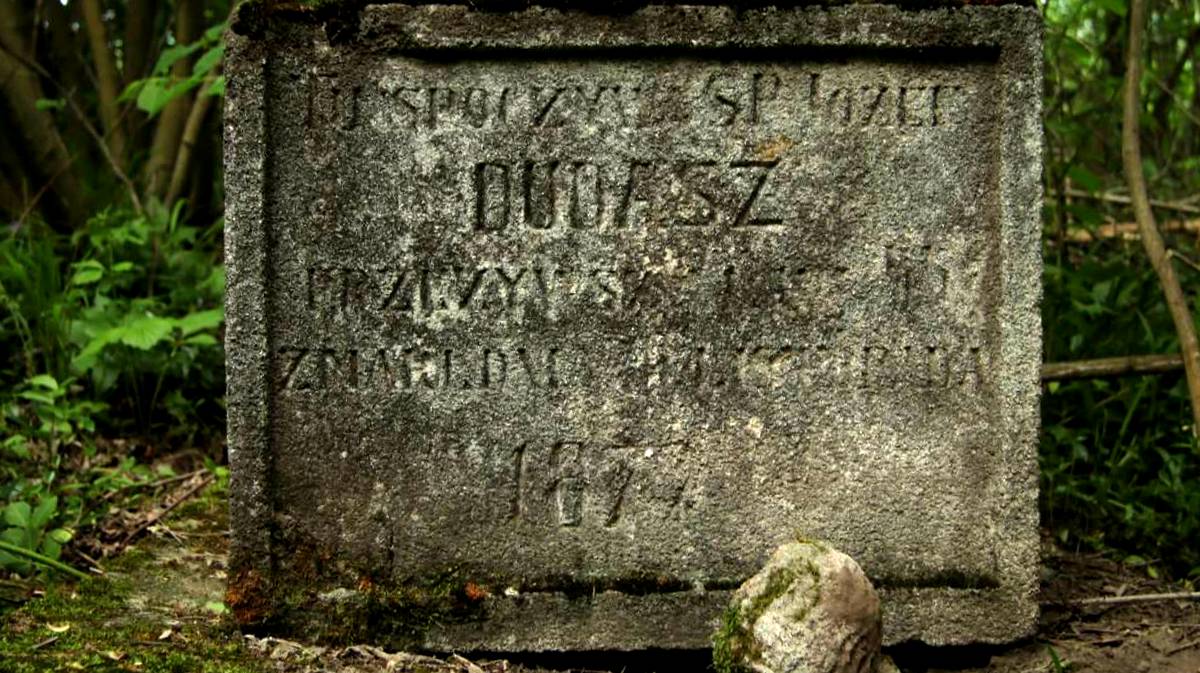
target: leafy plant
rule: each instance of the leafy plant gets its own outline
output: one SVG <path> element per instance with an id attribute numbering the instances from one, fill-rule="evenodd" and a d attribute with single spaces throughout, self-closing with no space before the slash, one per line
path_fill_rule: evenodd
<path id="1" fill-rule="evenodd" d="M 223 22 L 206 29 L 201 39 L 189 44 L 175 45 L 163 50 L 154 67 L 150 77 L 133 81 L 126 88 L 119 100 L 126 101 L 135 100 L 137 107 L 151 116 L 157 115 L 171 102 L 199 87 L 222 60 L 224 49 L 221 38 L 226 26 Z M 171 71 L 177 63 L 196 54 L 201 53 L 194 63 L 189 76 L 180 78 Z M 224 76 L 216 76 L 200 94 L 201 96 L 222 95 L 224 91 Z"/>
<path id="2" fill-rule="evenodd" d="M 57 498 L 51 496 L 41 499 L 35 507 L 24 501 L 10 502 L 3 511 L 3 518 L 6 528 L 0 532 L 0 539 L 12 546 L 33 552 L 56 562 L 61 555 L 62 546 L 72 538 L 72 532 L 63 528 L 49 528 L 57 513 Z M 35 568 L 32 555 L 19 556 L 0 548 L 0 567 L 25 575 L 32 574 Z"/>

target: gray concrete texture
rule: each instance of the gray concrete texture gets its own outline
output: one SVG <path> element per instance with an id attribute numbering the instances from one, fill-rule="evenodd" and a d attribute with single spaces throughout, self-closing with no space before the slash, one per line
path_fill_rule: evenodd
<path id="1" fill-rule="evenodd" d="M 872 5 L 800 9 L 652 6 L 616 16 L 549 9 L 486 13 L 459 6 L 366 5 L 335 31 L 301 12 L 251 22 L 230 40 L 226 110 L 229 426 L 234 544 L 230 601 L 245 625 L 303 631 L 336 615 L 373 639 L 440 650 L 541 650 L 705 647 L 732 590 L 757 571 L 777 546 L 800 535 L 829 541 L 859 562 L 883 598 L 884 642 L 1003 642 L 1024 636 L 1035 626 L 1038 549 L 1036 447 L 1040 363 L 1041 21 L 1036 9 L 1014 6 L 924 10 Z"/>

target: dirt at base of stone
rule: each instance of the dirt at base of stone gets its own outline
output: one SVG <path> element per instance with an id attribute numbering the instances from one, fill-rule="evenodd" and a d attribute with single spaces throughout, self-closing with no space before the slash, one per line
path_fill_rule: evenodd
<path id="1" fill-rule="evenodd" d="M 222 612 L 227 523 L 223 495 L 215 490 L 184 507 L 129 553 L 104 563 L 107 576 L 82 585 L 61 584 L 15 608 L 0 607 L 0 673 L 31 673 L 55 670 L 242 673 L 548 673 L 552 671 L 648 673 L 700 673 L 708 667 L 708 652 L 660 652 L 644 655 L 579 653 L 502 659 L 496 655 L 445 658 L 386 652 L 366 645 L 323 649 L 276 639 L 241 636 Z M 1047 545 L 1043 551 L 1042 621 L 1036 638 L 1005 647 L 927 648 L 912 645 L 886 649 L 903 673 L 1194 673 L 1200 670 L 1200 602 L 1171 601 L 1078 607 L 1072 603 L 1087 597 L 1159 593 L 1180 589 L 1146 576 L 1143 570 L 1123 566 L 1100 556 L 1069 553 Z"/>

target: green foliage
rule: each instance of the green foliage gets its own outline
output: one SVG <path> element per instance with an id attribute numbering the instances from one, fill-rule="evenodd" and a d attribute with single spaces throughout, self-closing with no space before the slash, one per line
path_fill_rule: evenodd
<path id="1" fill-rule="evenodd" d="M 1179 343 L 1157 279 L 1138 240 L 1100 238 L 1084 243 L 1071 234 L 1096 234 L 1103 224 L 1134 221 L 1129 207 L 1117 200 L 1082 197 L 1125 191 L 1120 152 L 1120 107 L 1126 28 L 1125 2 L 1070 3 L 1056 0 L 1046 6 L 1047 119 L 1047 191 L 1044 301 L 1045 359 L 1054 362 L 1116 356 L 1178 352 Z M 1113 551 L 1152 574 L 1162 569 L 1175 577 L 1200 576 L 1200 449 L 1192 435 L 1187 387 L 1181 374 L 1055 382 L 1046 387 L 1042 405 L 1041 482 L 1043 521 L 1063 543 Z M 1164 201 L 1182 200 L 1200 192 L 1200 125 L 1195 116 L 1200 107 L 1196 61 L 1181 48 L 1191 32 L 1198 29 L 1196 7 L 1165 5 L 1153 8 L 1143 86 L 1142 140 L 1152 197 Z M 1195 315 L 1200 313 L 1196 270 L 1177 262 L 1177 269 Z M 1167 245 L 1184 258 L 1199 258 L 1195 237 L 1168 236 Z M 1161 222 L 1180 217 L 1176 211 L 1160 210 Z"/>
<path id="2" fill-rule="evenodd" d="M 172 46 L 162 50 L 150 77 L 131 82 L 119 98 L 121 102 L 136 101 L 137 107 L 152 117 L 158 114 L 171 102 L 189 93 L 203 83 L 206 77 L 222 60 L 224 49 L 221 38 L 226 26 L 223 22 L 208 29 L 201 39 L 189 44 Z M 179 77 L 172 73 L 173 67 L 180 61 L 198 54 L 189 76 Z M 224 91 L 224 77 L 220 76 L 200 95 L 222 95 Z"/>
<path id="3" fill-rule="evenodd" d="M 3 522 L 6 527 L 0 533 L 0 540 L 20 548 L 37 553 L 52 560 L 58 560 L 61 554 L 62 545 L 68 542 L 72 537 L 72 532 L 62 528 L 49 529 L 49 526 L 57 513 L 57 497 L 50 496 L 42 499 L 33 507 L 27 502 L 20 500 L 10 502 L 3 511 Z M 34 569 L 33 562 L 25 558 L 0 549 L 0 567 L 23 574 L 31 574 Z"/>
<path id="4" fill-rule="evenodd" d="M 71 236 L 59 236 L 35 226 L 8 232 L 0 242 L 0 259 L 15 263 L 0 265 L 0 303 L 8 309 L 0 323 L 0 342 L 10 355 L 0 362 L 0 487 L 0 498 L 18 516 L 26 504 L 38 503 L 27 527 L 6 529 L 4 539 L 56 559 L 65 536 L 57 531 L 94 521 L 99 497 L 153 476 L 132 457 L 101 456 L 95 444 L 97 437 L 152 437 L 158 447 L 216 442 L 223 426 L 223 352 L 220 339 L 224 277 L 219 255 L 221 220 L 202 228 L 183 223 L 181 206 L 169 212 L 153 206 L 145 217 L 117 207 L 102 211 Z M 0 557 L 3 567 L 25 575 L 35 570 L 27 559 Z"/>

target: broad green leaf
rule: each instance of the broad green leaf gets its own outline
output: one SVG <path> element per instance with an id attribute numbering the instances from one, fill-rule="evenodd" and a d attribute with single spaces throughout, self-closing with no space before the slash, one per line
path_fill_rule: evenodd
<path id="1" fill-rule="evenodd" d="M 224 319 L 224 312 L 223 308 L 218 308 L 209 310 L 191 313 L 176 321 L 176 325 L 180 328 L 183 334 L 187 336 L 199 331 L 216 328 L 221 324 Z"/>
<path id="2" fill-rule="evenodd" d="M 124 344 L 140 350 L 148 350 L 168 338 L 171 334 L 174 324 L 172 320 L 147 314 L 125 325 L 119 340 Z"/>
<path id="3" fill-rule="evenodd" d="M 225 75 L 220 75 L 214 79 L 212 83 L 204 93 L 204 95 L 215 96 L 222 96 L 225 94 L 226 86 L 226 80 Z"/>
<path id="4" fill-rule="evenodd" d="M 118 102 L 127 102 L 131 100 L 135 100 L 139 95 L 147 80 L 141 79 L 132 82 L 128 85 L 126 87 L 118 98 Z"/>
<path id="5" fill-rule="evenodd" d="M 163 50 L 155 65 L 153 73 L 158 76 L 166 76 L 173 65 L 180 60 L 186 58 L 203 47 L 203 43 L 198 41 L 187 45 L 176 45 Z"/>
<path id="6" fill-rule="evenodd" d="M 58 390 L 59 386 L 58 382 L 54 377 L 47 374 L 41 374 L 28 379 L 27 383 L 31 385 L 43 388 L 52 391 Z"/>
<path id="7" fill-rule="evenodd" d="M 52 495 L 41 500 L 32 513 L 30 520 L 31 527 L 39 530 L 44 529 L 56 513 L 57 509 L 57 498 Z"/>
<path id="8" fill-rule="evenodd" d="M 18 501 L 9 504 L 4 511 L 4 521 L 11 526 L 23 529 L 28 526 L 30 519 L 31 509 L 28 503 L 22 501 Z"/>
<path id="9" fill-rule="evenodd" d="M 59 110 L 64 108 L 66 104 L 66 100 L 62 98 L 54 99 L 43 99 L 35 100 L 35 108 L 38 110 Z"/>
<path id="10" fill-rule="evenodd" d="M 205 334 L 201 333 L 192 335 L 184 339 L 183 343 L 185 344 L 197 346 L 216 346 L 219 342 L 215 337 L 209 334 Z"/>
<path id="11" fill-rule="evenodd" d="M 205 31 L 203 39 L 211 43 L 220 40 L 225 30 L 226 26 L 225 21 L 220 23 L 216 24 Z"/>
<path id="12" fill-rule="evenodd" d="M 65 544 L 73 538 L 73 534 L 70 530 L 59 528 L 51 530 L 47 534 L 48 538 L 52 539 L 61 544 Z"/>
<path id="13" fill-rule="evenodd" d="M 218 615 L 227 613 L 228 609 L 223 602 L 215 601 L 210 601 L 205 603 L 204 608 Z"/>
<path id="14" fill-rule="evenodd" d="M 30 455 L 27 438 L 23 435 L 17 434 L 9 437 L 3 442 L 3 446 L 17 457 L 23 459 L 28 459 Z"/>
<path id="15" fill-rule="evenodd" d="M 218 64 L 223 57 L 224 47 L 219 45 L 205 52 L 196 62 L 193 68 L 193 76 L 204 76 Z"/>
<path id="16" fill-rule="evenodd" d="M 41 550 L 40 550 L 43 555 L 55 560 L 60 558 L 62 545 L 58 542 L 48 537 L 42 541 Z"/>
<path id="17" fill-rule="evenodd" d="M 71 370 L 78 373 L 91 369 L 95 365 L 97 358 L 104 348 L 122 338 L 126 330 L 126 326 L 117 326 L 102 331 L 93 336 L 78 355 L 71 362 Z"/>
<path id="18" fill-rule="evenodd" d="M 53 405 L 54 403 L 54 398 L 43 393 L 32 391 L 22 391 L 18 396 L 23 399 L 40 404 Z"/>
<path id="19" fill-rule="evenodd" d="M 171 101 L 166 78 L 160 77 L 146 79 L 138 94 L 137 99 L 137 107 L 151 116 L 155 115 Z"/>
<path id="20" fill-rule="evenodd" d="M 111 268 L 111 271 L 118 273 L 122 273 L 130 271 L 134 269 L 134 262 L 126 261 L 115 263 Z"/>
<path id="21" fill-rule="evenodd" d="M 12 527 L 0 532 L 0 538 L 11 544 L 26 548 L 27 535 L 24 526 L 20 527 Z"/>
<path id="22" fill-rule="evenodd" d="M 83 285 L 93 283 L 98 281 L 104 276 L 104 268 L 102 264 L 94 260 L 86 260 L 75 265 L 76 270 L 72 277 L 71 282 L 74 285 Z"/>

